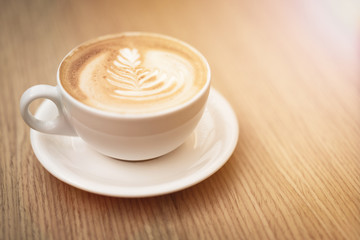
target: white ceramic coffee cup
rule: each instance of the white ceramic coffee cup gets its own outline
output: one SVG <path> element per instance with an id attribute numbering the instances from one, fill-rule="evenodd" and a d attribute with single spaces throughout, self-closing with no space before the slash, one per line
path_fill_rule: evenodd
<path id="1" fill-rule="evenodd" d="M 79 136 L 92 147 L 99 152 L 107 156 L 125 160 L 140 160 L 151 159 L 166 154 L 180 146 L 189 136 L 193 131 L 198 123 L 203 113 L 210 89 L 210 69 L 206 59 L 195 49 L 186 43 L 180 42 L 186 45 L 200 56 L 203 60 L 207 67 L 207 79 L 206 83 L 200 91 L 189 101 L 183 104 L 170 109 L 155 113 L 133 114 L 133 115 L 109 112 L 104 111 L 93 108 L 80 102 L 71 96 L 62 86 L 59 73 L 61 62 L 57 73 L 57 86 L 41 85 L 34 86 L 25 91 L 20 100 L 20 109 L 23 119 L 31 128 L 44 133 L 73 136 Z M 32 115 L 28 108 L 32 101 L 41 98 L 48 99 L 55 103 L 59 113 L 55 120 L 45 121 L 37 119 Z"/>

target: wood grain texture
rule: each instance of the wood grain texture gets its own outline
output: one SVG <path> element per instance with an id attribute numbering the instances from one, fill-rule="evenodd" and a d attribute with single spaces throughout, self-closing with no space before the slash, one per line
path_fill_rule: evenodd
<path id="1" fill-rule="evenodd" d="M 358 1 L 313 0 L 263 0 L 259 1 L 241 0 L 211 1 L 88 1 L 2 0 L 0 4 L 0 102 L 0 239 L 360 239 L 360 67 L 359 55 L 360 5 Z M 63 56 L 77 44 L 100 35 L 124 31 L 141 31 L 158 32 L 176 37 L 192 44 L 206 56 L 212 68 L 213 86 L 226 96 L 238 116 L 240 131 L 239 142 L 229 162 L 213 176 L 191 188 L 175 193 L 158 197 L 138 199 L 111 198 L 84 192 L 59 181 L 44 169 L 33 154 L 29 139 L 29 129 L 21 119 L 18 108 L 20 96 L 30 86 L 42 83 L 54 85 L 57 67 Z M 38 106 L 37 102 L 32 105 L 33 111 Z"/>

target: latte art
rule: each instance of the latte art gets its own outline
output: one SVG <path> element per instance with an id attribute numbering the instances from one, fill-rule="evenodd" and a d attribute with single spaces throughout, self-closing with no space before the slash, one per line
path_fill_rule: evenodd
<path id="1" fill-rule="evenodd" d="M 173 108 L 189 101 L 206 85 L 208 77 L 208 67 L 200 54 L 190 47 L 176 40 L 153 34 L 131 34 L 127 33 L 99 39 L 83 44 L 71 52 L 63 61 L 59 70 L 61 84 L 71 96 L 85 104 L 98 109 L 113 112 L 136 114 L 161 111 Z"/>
<path id="2" fill-rule="evenodd" d="M 135 100 L 139 101 L 154 98 L 159 98 L 173 94 L 184 86 L 184 79 L 185 71 L 181 71 L 183 67 L 180 62 L 176 68 L 177 74 L 171 75 L 157 68 L 150 69 L 143 66 L 137 49 L 124 48 L 124 49 L 119 50 L 119 54 L 110 66 L 106 70 L 108 74 L 106 80 L 112 85 L 116 87 L 113 96 L 118 98 Z M 172 58 L 176 59 L 176 56 Z"/>

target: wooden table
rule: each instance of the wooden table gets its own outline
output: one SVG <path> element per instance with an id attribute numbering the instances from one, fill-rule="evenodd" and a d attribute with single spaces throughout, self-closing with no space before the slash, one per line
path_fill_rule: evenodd
<path id="1" fill-rule="evenodd" d="M 360 90 L 359 53 L 360 1 L 304 0 L 288 0 L 166 1 L 5 1 L 0 2 L 0 137 L 0 239 L 360 239 Z M 135 199 L 106 197 L 79 190 L 60 181 L 47 172 L 37 160 L 30 145 L 29 128 L 19 115 L 19 100 L 22 93 L 31 86 L 42 83 L 54 85 L 57 66 L 65 54 L 77 44 L 100 35 L 124 31 L 146 31 L 167 34 L 188 42 L 197 48 L 207 57 L 212 69 L 212 85 L 228 99 L 237 114 L 240 130 L 239 140 L 236 149 L 226 165 L 208 179 L 186 190 L 158 197 Z M 31 106 L 34 111 L 39 104 L 38 100 Z"/>

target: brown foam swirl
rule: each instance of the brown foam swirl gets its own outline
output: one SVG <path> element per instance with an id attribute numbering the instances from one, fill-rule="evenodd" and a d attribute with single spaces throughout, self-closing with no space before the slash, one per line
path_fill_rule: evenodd
<path id="1" fill-rule="evenodd" d="M 70 53 L 64 60 L 60 68 L 60 81 L 67 92 L 78 100 L 92 107 L 111 112 L 132 113 L 140 113 L 155 112 L 171 108 L 186 102 L 198 93 L 206 83 L 208 75 L 207 66 L 199 55 L 180 42 L 156 35 L 136 34 L 124 35 L 103 38 L 81 45 Z"/>

